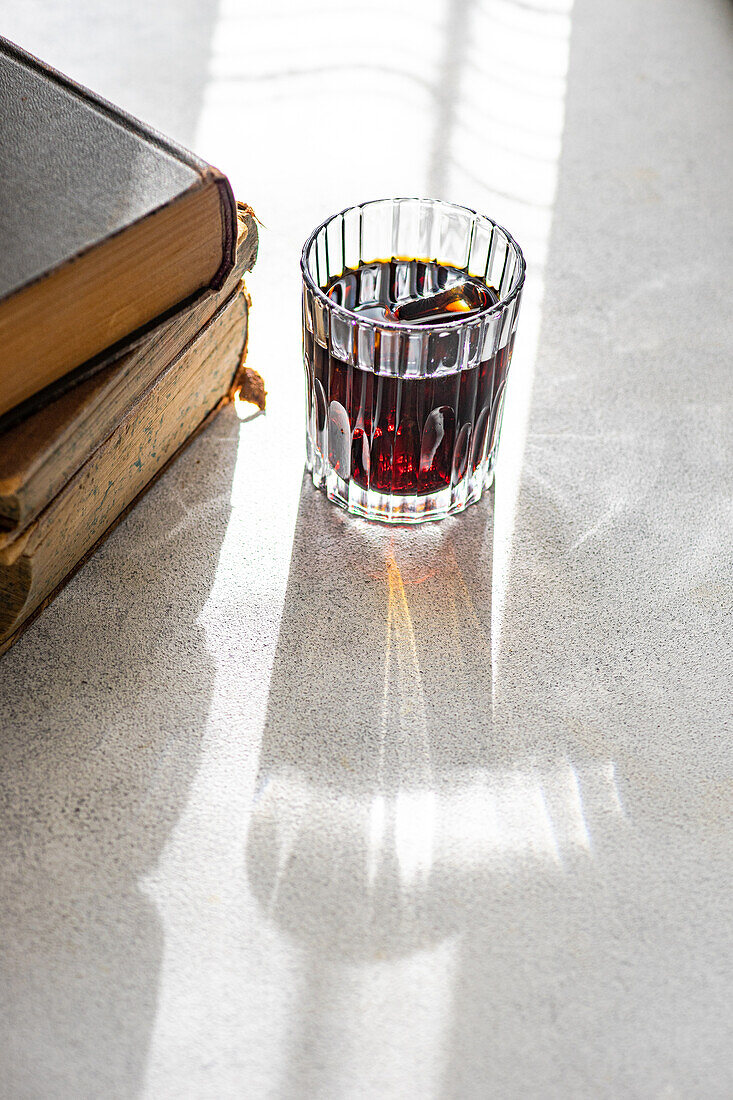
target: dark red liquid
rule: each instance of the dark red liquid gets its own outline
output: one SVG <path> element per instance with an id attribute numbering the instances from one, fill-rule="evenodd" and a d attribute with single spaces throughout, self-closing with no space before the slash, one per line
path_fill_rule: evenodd
<path id="1" fill-rule="evenodd" d="M 497 354 L 474 367 L 432 377 L 409 378 L 384 375 L 343 362 L 305 331 L 305 349 L 310 408 L 323 449 L 333 469 L 346 480 L 353 478 L 361 488 L 396 494 L 429 494 L 457 484 L 484 461 L 494 445 L 498 414 L 511 353 L 511 340 Z M 436 293 L 467 277 L 464 272 L 436 263 L 391 260 L 344 273 L 325 289 L 331 298 L 357 313 L 378 317 L 386 309 L 392 311 L 399 302 Z M 427 369 L 439 369 L 441 362 L 455 363 L 459 337 L 456 331 L 436 334 L 431 342 L 432 362 Z M 470 280 L 478 285 L 488 307 L 497 301 L 497 295 L 478 280 Z M 375 367 L 380 355 L 379 334 L 375 344 Z M 435 318 L 437 324 L 447 320 L 444 312 Z"/>

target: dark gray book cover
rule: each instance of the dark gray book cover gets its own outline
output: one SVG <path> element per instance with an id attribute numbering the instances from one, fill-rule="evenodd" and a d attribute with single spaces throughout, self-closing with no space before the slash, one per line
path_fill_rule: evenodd
<path id="1" fill-rule="evenodd" d="M 218 263 L 206 275 L 206 286 L 216 289 L 222 285 L 234 265 L 236 241 L 236 211 L 227 178 L 200 159 L 4 39 L 0 40 L 0 335 L 5 318 L 11 314 L 9 299 L 17 302 L 22 294 L 140 223 L 153 218 L 185 196 L 212 185 L 218 193 L 219 217 Z M 0 388 L 7 365 L 0 358 Z M 117 340 L 130 333 L 112 333 Z M 61 368 L 77 365 L 66 361 Z"/>

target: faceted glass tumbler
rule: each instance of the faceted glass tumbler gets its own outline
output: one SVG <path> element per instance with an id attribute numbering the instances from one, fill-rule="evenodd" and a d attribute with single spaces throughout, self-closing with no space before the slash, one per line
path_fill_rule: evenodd
<path id="1" fill-rule="evenodd" d="M 508 232 L 490 219 L 464 207 L 437 200 L 400 198 L 374 201 L 346 209 L 323 222 L 306 241 L 302 252 L 304 365 L 306 377 L 307 463 L 314 483 L 331 501 L 364 518 L 386 522 L 411 523 L 442 519 L 479 500 L 492 481 L 505 392 L 525 273 L 523 253 Z M 380 298 L 375 283 L 384 276 L 385 261 L 390 261 L 394 285 L 410 296 L 411 260 L 434 261 L 480 280 L 498 296 L 497 303 L 479 314 L 436 323 L 408 324 L 364 316 L 333 300 L 325 291 L 334 279 L 366 265 L 358 281 L 359 304 Z"/>

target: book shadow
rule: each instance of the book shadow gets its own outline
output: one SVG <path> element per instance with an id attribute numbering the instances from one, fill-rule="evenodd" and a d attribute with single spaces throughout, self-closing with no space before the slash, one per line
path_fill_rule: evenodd
<path id="1" fill-rule="evenodd" d="M 155 1015 L 164 945 L 160 918 L 145 886 L 187 801 L 210 708 L 215 669 L 199 617 L 211 587 L 230 512 L 230 494 L 239 428 L 232 410 L 226 408 L 183 454 L 0 663 L 0 798 L 1 806 L 0 906 L 3 930 L 0 967 L 4 989 L 0 1051 L 6 1095 L 133 1097 L 141 1090 Z"/>

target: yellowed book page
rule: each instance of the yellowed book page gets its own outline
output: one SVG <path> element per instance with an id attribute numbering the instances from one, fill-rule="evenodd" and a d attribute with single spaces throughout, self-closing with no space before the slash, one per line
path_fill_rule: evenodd
<path id="1" fill-rule="evenodd" d="M 0 641 L 13 631 L 58 584 L 179 447 L 229 388 L 240 362 L 246 338 L 247 308 L 244 294 L 238 291 L 207 325 L 196 340 L 166 370 L 135 405 L 109 439 L 100 447 L 41 515 L 24 540 L 22 551 L 14 560 L 11 546 L 1 551 L 4 564 L 0 564 Z"/>

